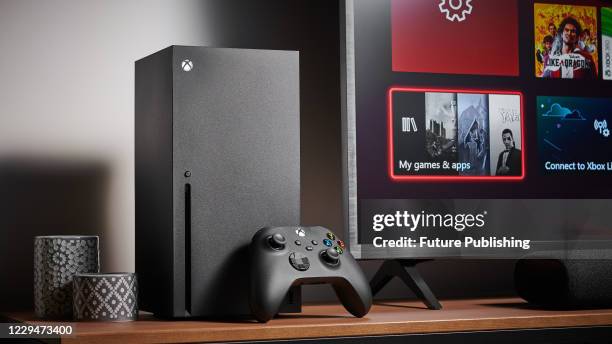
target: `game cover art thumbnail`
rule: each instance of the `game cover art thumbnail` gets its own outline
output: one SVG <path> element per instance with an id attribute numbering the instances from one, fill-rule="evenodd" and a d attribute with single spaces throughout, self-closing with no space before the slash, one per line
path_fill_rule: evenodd
<path id="1" fill-rule="evenodd" d="M 489 125 L 488 96 L 484 94 L 458 94 L 458 112 L 460 147 L 459 152 L 459 161 L 470 167 L 461 170 L 459 174 L 466 175 L 489 175 L 490 158 L 489 157 Z"/>
<path id="2" fill-rule="evenodd" d="M 542 4 L 536 3 L 534 7 L 535 35 L 535 69 L 536 77 L 544 78 L 589 79 L 597 78 L 598 73 L 598 35 L 597 12 L 596 7 L 561 4 Z"/>
<path id="3" fill-rule="evenodd" d="M 602 52 L 603 76 L 604 80 L 612 80 L 612 8 L 606 8 L 601 8 L 602 25 Z"/>
<path id="4" fill-rule="evenodd" d="M 426 137 L 426 150 L 431 160 L 457 162 L 457 93 L 430 93 L 425 93 Z"/>

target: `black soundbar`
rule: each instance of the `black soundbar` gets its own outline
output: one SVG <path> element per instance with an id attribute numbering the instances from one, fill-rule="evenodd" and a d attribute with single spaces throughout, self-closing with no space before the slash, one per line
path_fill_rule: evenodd
<path id="1" fill-rule="evenodd" d="M 606 249 L 591 249 L 589 250 L 574 250 L 543 252 L 532 254 L 518 261 L 515 268 L 515 283 L 518 294 L 532 304 L 546 307 L 557 308 L 612 307 L 612 250 Z"/>

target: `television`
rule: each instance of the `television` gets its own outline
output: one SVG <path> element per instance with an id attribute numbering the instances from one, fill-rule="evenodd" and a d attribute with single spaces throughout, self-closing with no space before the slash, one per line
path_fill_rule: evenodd
<path id="1" fill-rule="evenodd" d="M 447 257 L 518 258 L 532 251 L 590 247 L 611 247 L 612 141 L 609 129 L 612 123 L 612 2 L 600 0 L 569 1 L 485 0 L 345 0 L 341 2 L 344 201 L 345 219 L 351 252 L 357 259 L 421 259 Z"/>

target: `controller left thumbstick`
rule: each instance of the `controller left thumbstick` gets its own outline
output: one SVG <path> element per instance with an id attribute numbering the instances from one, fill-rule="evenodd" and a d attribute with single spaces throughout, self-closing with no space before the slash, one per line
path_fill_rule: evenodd
<path id="1" fill-rule="evenodd" d="M 277 233 L 273 235 L 268 237 L 268 243 L 273 249 L 277 250 L 281 250 L 285 248 L 286 241 L 285 237 L 281 234 Z"/>

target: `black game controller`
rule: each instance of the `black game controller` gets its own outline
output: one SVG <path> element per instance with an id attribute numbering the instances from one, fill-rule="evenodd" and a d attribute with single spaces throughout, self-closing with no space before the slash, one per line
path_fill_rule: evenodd
<path id="1" fill-rule="evenodd" d="M 250 246 L 251 264 L 251 276 L 250 304 L 253 315 L 259 322 L 267 322 L 276 315 L 285 296 L 291 287 L 304 284 L 331 284 L 341 302 L 350 313 L 357 317 L 363 317 L 371 309 L 372 297 L 369 284 L 354 258 L 345 249 L 345 243 L 329 230 L 323 227 L 286 227 L 264 228 L 255 233 Z"/>

